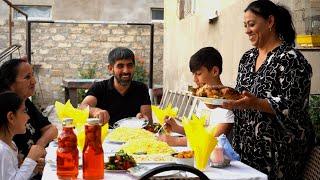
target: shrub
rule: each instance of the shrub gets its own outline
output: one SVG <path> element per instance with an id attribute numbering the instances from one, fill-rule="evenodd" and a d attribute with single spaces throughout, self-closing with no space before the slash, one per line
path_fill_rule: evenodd
<path id="1" fill-rule="evenodd" d="M 309 114 L 315 129 L 317 135 L 320 139 L 320 95 L 310 95 Z"/>
<path id="2" fill-rule="evenodd" d="M 146 71 L 144 66 L 145 64 L 144 60 L 140 59 L 141 58 L 136 57 L 135 66 L 135 71 L 134 75 L 133 80 L 145 83 L 145 85 L 148 81 L 148 76 L 147 71 Z"/>
<path id="3" fill-rule="evenodd" d="M 92 65 L 88 65 L 88 68 L 83 68 L 84 64 L 82 64 L 81 68 L 78 69 L 80 77 L 83 79 L 91 79 L 95 78 L 96 74 L 97 63 L 96 63 Z M 78 103 L 81 103 L 83 99 L 85 96 L 87 90 L 85 89 L 78 89 Z"/>

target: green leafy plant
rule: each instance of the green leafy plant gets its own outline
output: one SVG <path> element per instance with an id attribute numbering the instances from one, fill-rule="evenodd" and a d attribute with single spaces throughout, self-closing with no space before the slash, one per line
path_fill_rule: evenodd
<path id="1" fill-rule="evenodd" d="M 320 139 L 320 95 L 310 95 L 309 108 L 309 114 L 315 129 L 317 135 Z"/>
<path id="2" fill-rule="evenodd" d="M 82 64 L 81 68 L 78 69 L 80 77 L 83 79 L 91 79 L 95 78 L 96 75 L 97 63 L 96 63 L 92 65 L 88 65 L 88 68 L 83 68 L 84 64 Z M 84 98 L 86 93 L 86 89 L 78 89 L 78 103 L 81 103 L 83 99 Z"/>
<path id="3" fill-rule="evenodd" d="M 136 57 L 135 64 L 135 71 L 134 75 L 133 80 L 145 83 L 147 83 L 148 79 L 148 75 L 146 69 L 145 71 L 144 62 L 145 64 L 144 60 L 140 59 L 141 58 Z"/>

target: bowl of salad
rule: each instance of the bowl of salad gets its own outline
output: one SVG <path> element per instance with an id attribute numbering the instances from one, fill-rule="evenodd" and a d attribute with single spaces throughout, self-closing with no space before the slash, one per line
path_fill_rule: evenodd
<path id="1" fill-rule="evenodd" d="M 136 166 L 136 162 L 132 156 L 130 155 L 129 155 L 122 150 L 115 152 L 117 153 L 113 156 L 108 157 L 109 161 L 105 163 L 105 167 L 106 171 L 111 171 L 109 172 L 116 171 L 116 172 L 123 171 L 128 171 L 126 170 L 130 168 Z"/>

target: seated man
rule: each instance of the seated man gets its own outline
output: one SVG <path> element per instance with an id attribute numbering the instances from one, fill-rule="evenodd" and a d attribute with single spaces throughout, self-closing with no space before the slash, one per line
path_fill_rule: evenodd
<path id="1" fill-rule="evenodd" d="M 113 75 L 110 79 L 94 83 L 87 93 L 79 108 L 85 108 L 89 105 L 90 117 L 95 117 L 100 119 L 103 124 L 108 123 L 112 127 L 115 122 L 123 118 L 136 116 L 140 118 L 148 119 L 150 123 L 152 123 L 151 104 L 147 86 L 143 83 L 132 80 L 135 68 L 135 60 L 134 53 L 130 49 L 122 47 L 117 47 L 110 52 L 108 58 L 108 65 L 107 67 L 109 71 Z"/>
<path id="2" fill-rule="evenodd" d="M 211 47 L 206 47 L 201 49 L 192 56 L 189 62 L 189 67 L 191 72 L 193 73 L 194 81 L 199 87 L 206 84 L 212 86 L 221 86 L 223 85 L 220 79 L 220 75 L 222 71 L 222 58 L 219 52 L 215 48 Z M 217 128 L 215 134 L 215 138 L 222 134 L 228 135 L 233 126 L 234 120 L 234 116 L 232 111 L 224 109 L 217 107 L 214 109 L 209 109 L 204 103 L 200 102 L 196 110 L 196 116 L 208 115 L 207 124 L 212 125 L 216 125 Z M 170 145 L 177 146 L 187 145 L 186 138 L 184 137 L 174 137 L 167 135 L 161 135 L 159 138 L 160 140 L 165 141 Z M 167 118 L 165 128 L 169 131 L 173 131 L 184 135 L 184 130 L 182 126 L 179 126 L 173 118 Z"/>

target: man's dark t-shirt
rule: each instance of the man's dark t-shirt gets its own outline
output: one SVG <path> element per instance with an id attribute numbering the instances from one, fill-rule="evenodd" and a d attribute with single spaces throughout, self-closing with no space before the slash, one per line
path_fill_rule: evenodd
<path id="1" fill-rule="evenodd" d="M 128 90 L 125 95 L 121 95 L 114 87 L 114 76 L 109 79 L 94 83 L 87 93 L 86 96 L 90 95 L 96 97 L 97 101 L 96 107 L 108 111 L 110 116 L 109 125 L 113 126 L 114 123 L 119 120 L 128 117 L 135 117 L 140 111 L 140 107 L 143 105 L 151 105 L 150 97 L 148 91 L 148 89 L 146 85 L 140 82 L 132 81 Z"/>

